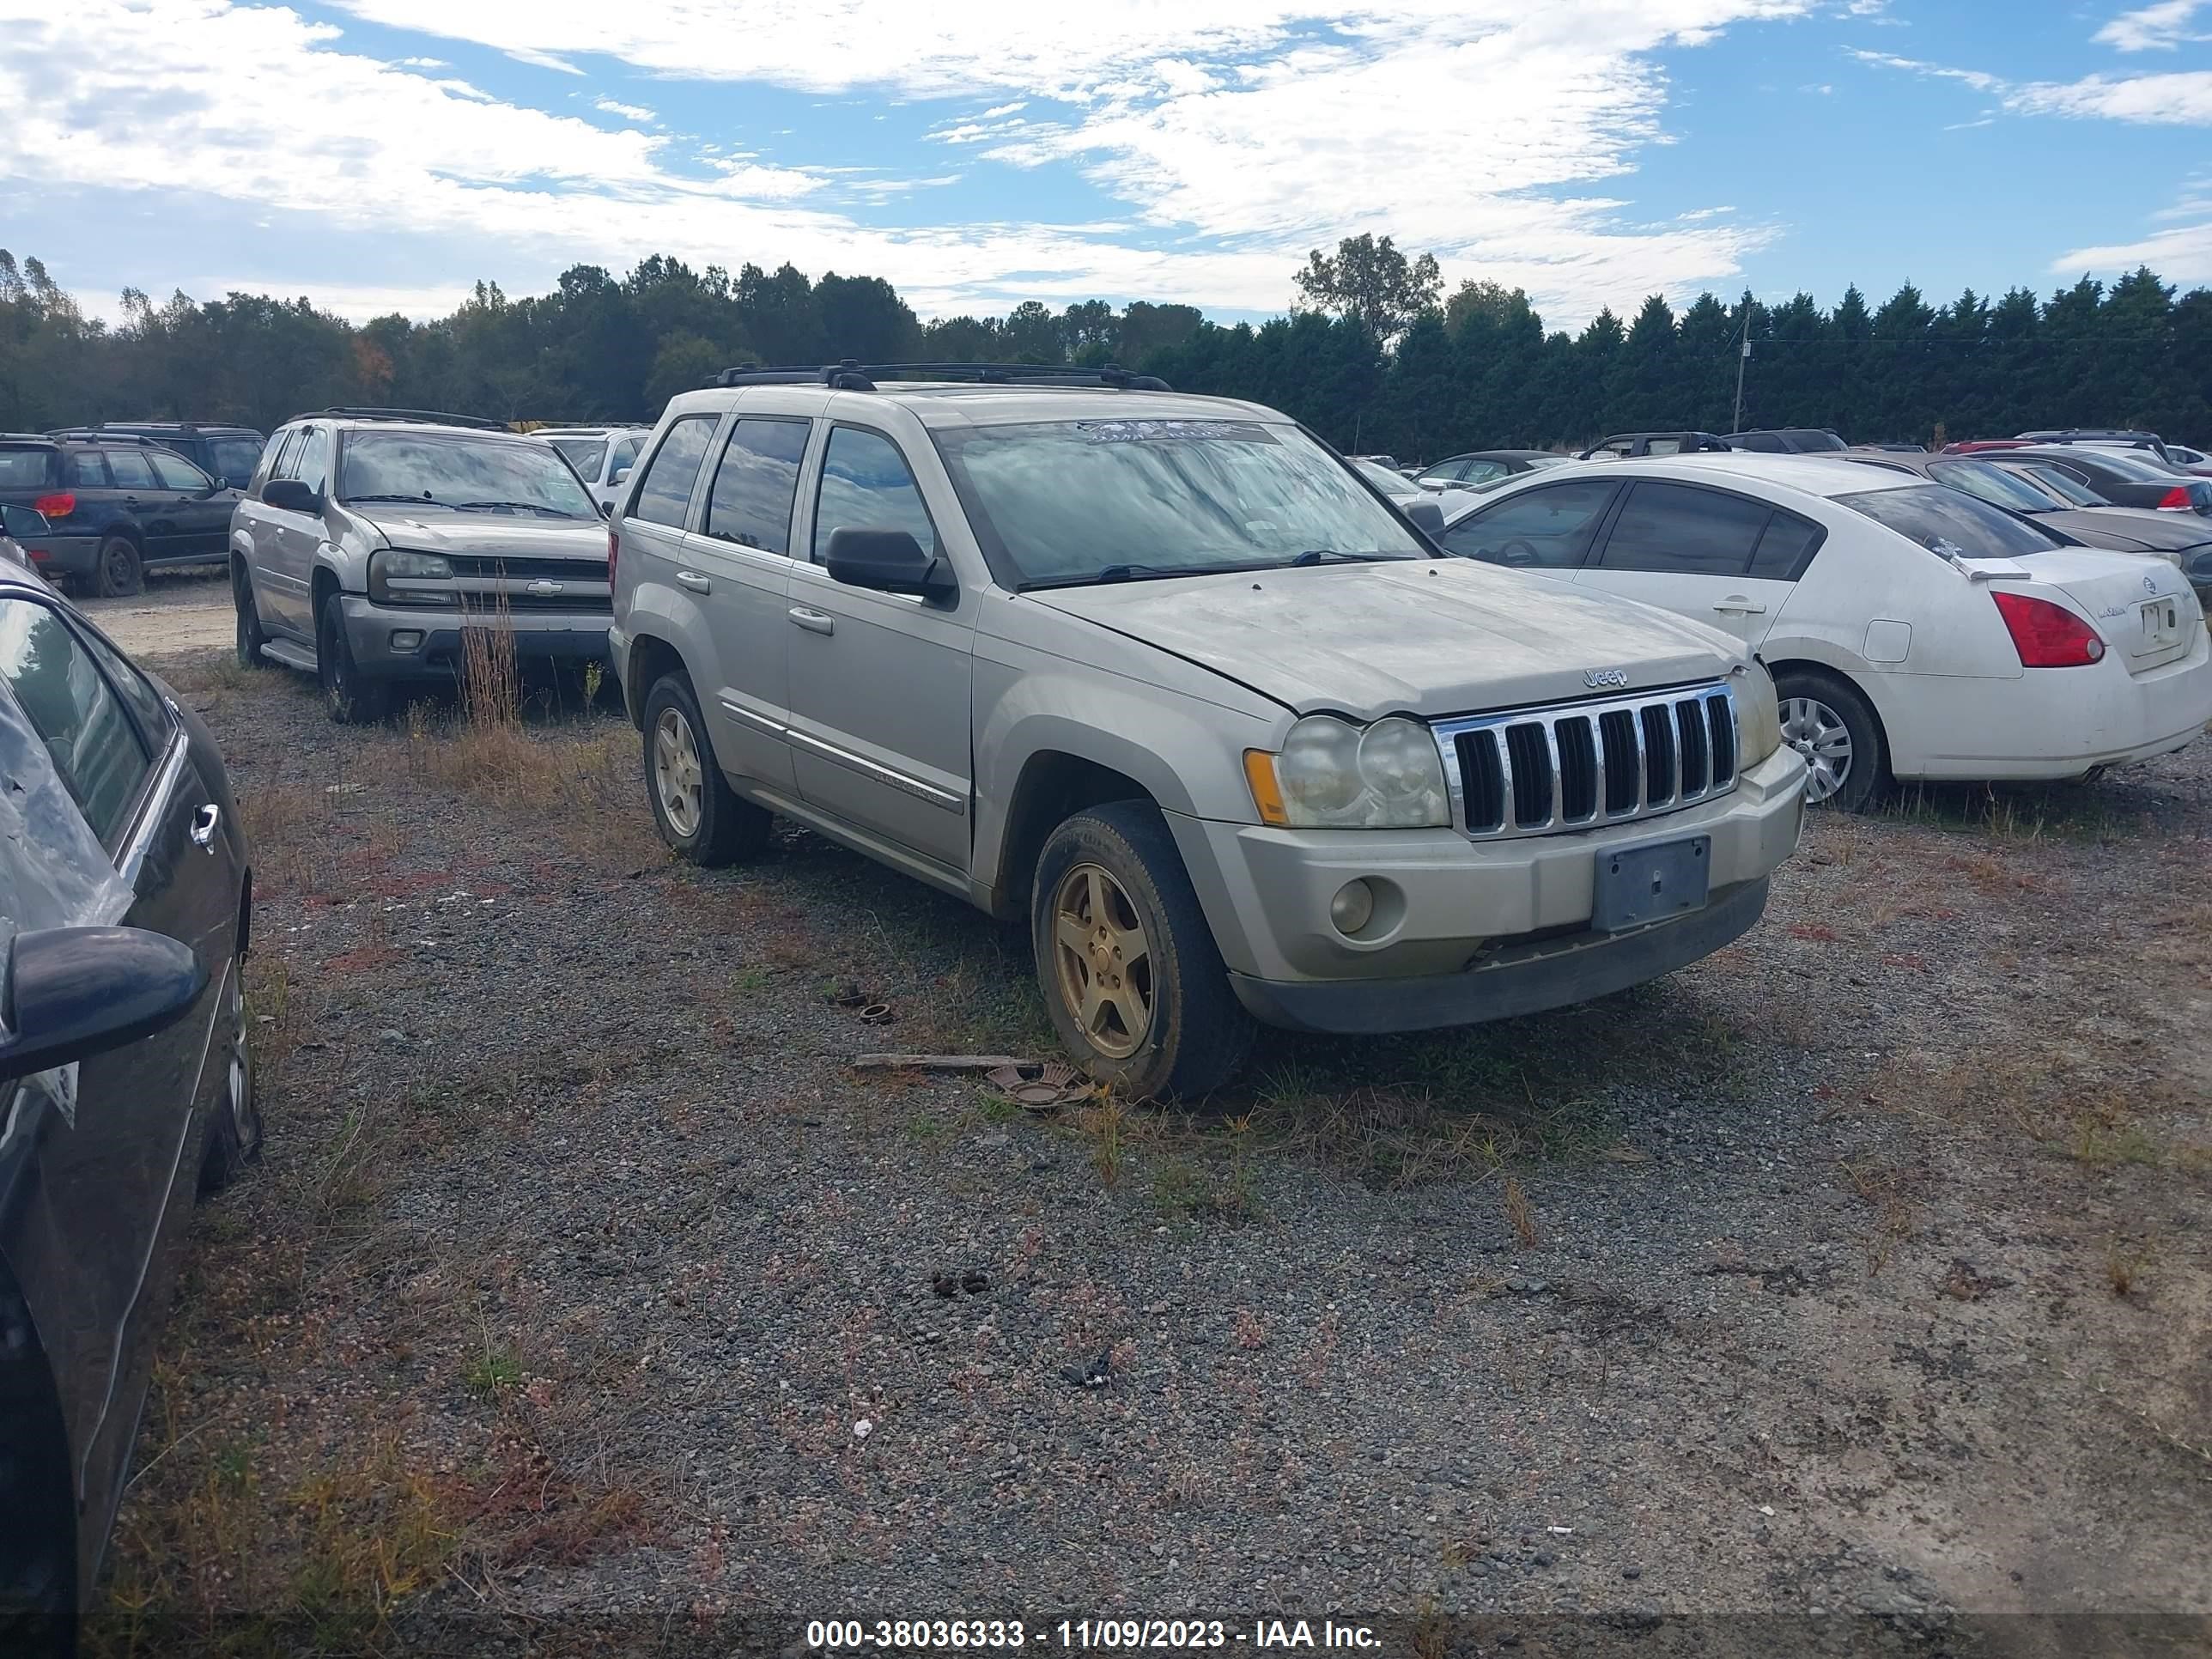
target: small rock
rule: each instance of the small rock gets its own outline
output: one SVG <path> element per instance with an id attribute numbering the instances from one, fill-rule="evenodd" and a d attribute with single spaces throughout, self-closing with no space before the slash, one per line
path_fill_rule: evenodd
<path id="1" fill-rule="evenodd" d="M 872 1420 L 865 1418 L 856 1421 L 853 1426 L 853 1432 L 856 1439 L 864 1440 L 872 1432 L 873 1425 Z"/>
<path id="2" fill-rule="evenodd" d="M 1534 1557 L 1534 1565 L 1540 1568 L 1548 1568 L 1555 1565 L 1556 1556 L 1550 1551 L 1538 1551 Z"/>
<path id="3" fill-rule="evenodd" d="M 394 1028 L 386 1028 L 379 1032 L 379 1042 L 386 1046 L 403 1048 L 407 1046 L 407 1039 L 404 1033 Z"/>
<path id="4" fill-rule="evenodd" d="M 1640 1579 L 1642 1573 L 1642 1568 L 1635 1566 L 1629 1566 L 1622 1570 L 1621 1576 L 1625 1580 L 1634 1581 Z"/>

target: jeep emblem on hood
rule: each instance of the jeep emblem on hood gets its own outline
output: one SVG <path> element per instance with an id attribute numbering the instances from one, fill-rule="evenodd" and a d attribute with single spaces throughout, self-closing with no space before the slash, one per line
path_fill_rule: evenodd
<path id="1" fill-rule="evenodd" d="M 1624 688 L 1628 684 L 1629 676 L 1626 670 L 1614 669 L 1590 669 L 1584 672 L 1583 677 L 1586 685 L 1593 689 Z"/>

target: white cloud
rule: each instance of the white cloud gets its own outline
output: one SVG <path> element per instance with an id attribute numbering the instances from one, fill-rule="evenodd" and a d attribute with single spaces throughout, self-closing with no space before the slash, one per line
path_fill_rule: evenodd
<path id="1" fill-rule="evenodd" d="M 606 97 L 600 97 L 593 100 L 593 106 L 601 111 L 635 122 L 655 124 L 658 118 L 655 111 L 645 106 L 621 102 Z"/>
<path id="2" fill-rule="evenodd" d="M 397 67 L 428 70 L 441 69 L 450 67 L 447 60 L 428 57 L 409 57 L 396 60 Z"/>
<path id="3" fill-rule="evenodd" d="M 216 191 L 321 228 L 408 235 L 453 249 L 518 289 L 574 258 L 611 265 L 660 251 L 702 264 L 745 258 L 884 274 L 925 312 L 1103 295 L 1189 301 L 1218 309 L 1279 309 L 1305 249 L 1368 229 L 1438 252 L 1448 274 L 1520 283 L 1565 318 L 1731 277 L 1775 228 L 1691 213 L 1644 223 L 1621 190 L 1643 145 L 1665 142 L 1666 82 L 1653 57 L 1748 21 L 1802 15 L 1820 0 L 1587 0 L 1571 9 L 1496 0 L 1035 0 L 928 9 L 890 0 L 836 0 L 731 19 L 727 0 L 457 5 L 451 0 L 333 0 L 355 16 L 477 45 L 568 72 L 583 52 L 669 78 L 717 79 L 884 100 L 1012 94 L 979 118 L 942 125 L 930 137 L 1006 165 L 1076 167 L 1127 208 L 1113 227 L 957 222 L 927 229 L 869 228 L 843 211 L 951 177 L 854 179 L 778 157 L 720 155 L 661 131 L 611 131 L 348 52 L 332 29 L 280 9 L 203 0 L 80 0 L 14 22 L 0 69 L 0 175 L 109 188 L 118 178 Z M 118 63 L 111 45 L 125 33 L 157 47 Z M 601 98 L 600 110 L 643 121 L 651 112 Z"/>
<path id="4" fill-rule="evenodd" d="M 2170 51 L 2185 43 L 2201 43 L 2212 39 L 2212 34 L 2192 32 L 2191 27 L 2197 13 L 2204 8 L 2204 0 L 2166 0 L 2118 16 L 2097 32 L 2094 40 L 2124 52 L 2158 50 Z"/>
<path id="5" fill-rule="evenodd" d="M 2077 274 L 2082 271 L 2125 271 L 2147 264 L 2166 281 L 2183 285 L 2212 283 L 2212 218 L 2199 222 L 2157 231 L 2137 241 L 2075 249 L 2054 259 L 2048 269 L 2056 273 Z"/>
<path id="6" fill-rule="evenodd" d="M 1997 95 L 2004 108 L 2021 114 L 2046 114 L 2077 118 L 2106 118 L 2141 125 L 2212 125 L 2212 70 L 2114 77 L 2094 73 L 2072 82 L 2015 82 L 1981 71 L 1943 66 L 1890 54 L 1854 51 L 1850 55 L 1866 64 L 1906 71 L 1926 77 L 1957 81 L 1978 91 Z"/>

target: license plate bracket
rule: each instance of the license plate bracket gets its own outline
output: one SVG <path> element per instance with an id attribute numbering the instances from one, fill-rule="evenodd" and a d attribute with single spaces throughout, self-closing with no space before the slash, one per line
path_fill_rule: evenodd
<path id="1" fill-rule="evenodd" d="M 1602 932 L 1620 932 L 1705 908 L 1709 897 L 1711 836 L 1699 836 L 1602 850 L 1596 858 L 1594 877 L 1593 927 Z"/>

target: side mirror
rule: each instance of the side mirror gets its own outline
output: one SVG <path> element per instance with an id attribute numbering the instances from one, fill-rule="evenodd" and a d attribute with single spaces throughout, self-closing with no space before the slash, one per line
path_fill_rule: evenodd
<path id="1" fill-rule="evenodd" d="M 826 551 L 824 565 L 832 579 L 842 583 L 889 592 L 914 594 L 935 599 L 957 591 L 948 562 L 925 551 L 910 532 L 903 530 L 842 527 L 832 532 Z"/>
<path id="2" fill-rule="evenodd" d="M 212 479 L 207 489 L 202 493 L 202 499 L 208 498 L 222 492 L 230 488 L 227 477 L 218 476 Z"/>
<path id="3" fill-rule="evenodd" d="M 623 467 L 616 471 L 610 482 L 611 486 L 619 486 L 624 483 L 631 475 L 633 469 L 629 467 Z"/>
<path id="4" fill-rule="evenodd" d="M 613 511 L 613 503 L 610 501 L 603 501 L 598 503 L 599 514 L 603 518 L 611 518 Z"/>
<path id="5" fill-rule="evenodd" d="M 1440 503 L 1431 501 L 1423 500 L 1409 503 L 1402 510 L 1405 515 L 1415 526 L 1432 539 L 1441 536 L 1444 529 L 1444 514 Z"/>
<path id="6" fill-rule="evenodd" d="M 206 985 L 208 975 L 194 950 L 164 935 L 132 927 L 54 927 L 17 934 L 9 948 L 4 996 L 0 996 L 0 1079 L 19 1079 L 122 1047 L 172 1026 L 189 1012 Z"/>
<path id="7" fill-rule="evenodd" d="M 312 514 L 319 514 L 324 507 L 321 496 L 301 480 L 286 478 L 271 480 L 264 486 L 262 498 L 265 505 L 276 509 Z"/>

